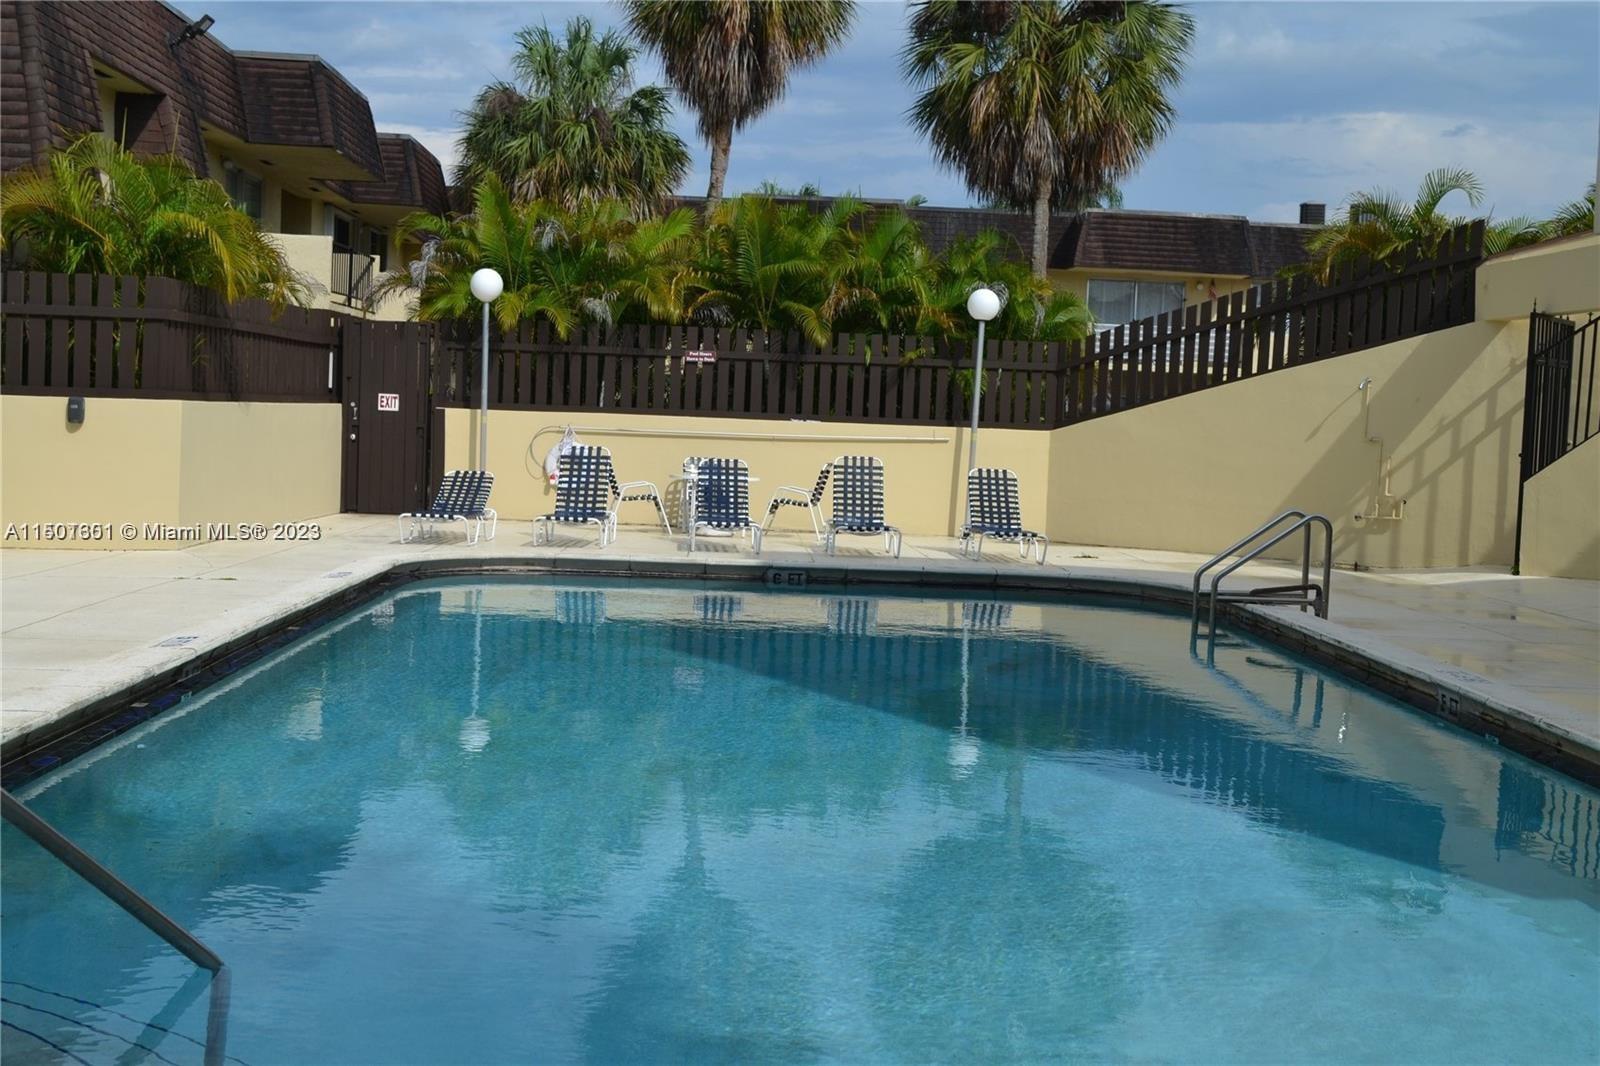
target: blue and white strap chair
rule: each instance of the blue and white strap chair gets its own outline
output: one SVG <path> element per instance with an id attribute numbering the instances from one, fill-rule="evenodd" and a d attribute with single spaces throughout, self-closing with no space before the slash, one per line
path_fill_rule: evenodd
<path id="1" fill-rule="evenodd" d="M 975 468 L 969 471 L 967 488 L 968 518 L 960 533 L 963 555 L 976 559 L 981 557 L 983 538 L 1018 542 L 1019 554 L 1025 557 L 1030 546 L 1034 548 L 1037 562 L 1042 565 L 1050 542 L 1043 534 L 1024 528 L 1022 523 L 1017 475 L 1009 469 L 993 468 Z"/>
<path id="2" fill-rule="evenodd" d="M 488 539 L 494 539 L 497 528 L 497 513 L 487 506 L 495 476 L 487 471 L 455 470 L 444 474 L 432 504 L 424 512 L 408 512 L 398 516 L 400 539 L 403 543 L 418 535 L 425 527 L 430 529 L 435 523 L 460 521 L 466 524 L 467 544 L 476 544 L 483 536 L 484 521 L 489 521 Z"/>
<path id="3" fill-rule="evenodd" d="M 827 526 L 826 544 L 829 555 L 835 552 L 837 537 L 840 533 L 871 536 L 882 535 L 885 539 L 885 548 L 897 558 L 901 555 L 902 535 L 899 529 L 886 523 L 884 472 L 882 461 L 872 456 L 841 456 L 833 462 L 832 513 Z"/>
<path id="4" fill-rule="evenodd" d="M 622 502 L 652 502 L 659 512 L 666 534 L 670 537 L 672 530 L 661 495 L 655 484 L 647 481 L 618 482 L 613 467 L 610 479 L 610 488 L 612 499 L 610 514 L 610 538 L 615 541 L 617 533 L 617 513 Z"/>
<path id="5" fill-rule="evenodd" d="M 801 486 L 779 486 L 770 501 L 762 525 L 764 531 L 768 530 L 781 507 L 790 506 L 806 508 L 818 543 L 825 543 L 825 535 L 820 505 L 832 471 L 832 464 L 825 464 L 821 469 L 813 487 L 809 490 Z"/>
<path id="6" fill-rule="evenodd" d="M 694 475 L 695 513 L 689 524 L 689 549 L 694 551 L 698 526 L 705 526 L 730 532 L 745 532 L 751 537 L 754 551 L 759 554 L 762 541 L 762 528 L 750 520 L 749 499 L 749 473 L 747 464 L 740 459 L 704 458 L 695 463 Z"/>
<path id="7" fill-rule="evenodd" d="M 554 524 L 595 524 L 599 531 L 599 547 L 606 547 L 612 531 L 611 481 L 611 458 L 607 449 L 598 446 L 578 445 L 559 457 L 556 487 L 556 501 L 553 513 L 533 520 L 534 544 L 540 543 L 541 533 L 548 544 Z"/>

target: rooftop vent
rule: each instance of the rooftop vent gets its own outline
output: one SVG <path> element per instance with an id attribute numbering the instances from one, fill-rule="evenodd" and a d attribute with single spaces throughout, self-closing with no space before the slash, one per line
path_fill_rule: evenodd
<path id="1" fill-rule="evenodd" d="M 1303 225 L 1323 225 L 1326 221 L 1326 204 L 1318 202 L 1302 202 L 1299 206 L 1299 222 Z"/>

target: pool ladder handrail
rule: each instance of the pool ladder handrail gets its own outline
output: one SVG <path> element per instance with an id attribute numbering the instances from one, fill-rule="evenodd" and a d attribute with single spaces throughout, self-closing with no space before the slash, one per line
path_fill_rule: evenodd
<path id="1" fill-rule="evenodd" d="M 211 994 L 208 1012 L 204 1062 L 209 1066 L 221 1066 L 224 1058 L 226 1018 L 230 995 L 231 976 L 221 958 L 200 940 L 6 790 L 0 787 L 0 815 L 172 947 L 196 964 L 212 973 Z"/>
<path id="2" fill-rule="evenodd" d="M 1193 576 L 1191 610 L 1191 644 L 1198 635 L 1201 583 L 1207 572 L 1230 557 L 1244 551 L 1236 560 L 1212 576 L 1209 586 L 1208 645 L 1215 645 L 1217 602 L 1297 605 L 1303 610 L 1309 606 L 1319 618 L 1327 619 L 1332 566 L 1332 525 L 1324 515 L 1291 509 L 1276 516 L 1210 559 L 1196 570 Z M 1298 531 L 1303 531 L 1301 558 L 1301 581 L 1299 585 L 1271 586 L 1233 593 L 1220 592 L 1221 581 Z M 1320 585 L 1310 582 L 1313 527 L 1320 527 L 1323 533 L 1322 581 Z M 1292 523 L 1265 540 L 1260 540 L 1291 519 Z"/>

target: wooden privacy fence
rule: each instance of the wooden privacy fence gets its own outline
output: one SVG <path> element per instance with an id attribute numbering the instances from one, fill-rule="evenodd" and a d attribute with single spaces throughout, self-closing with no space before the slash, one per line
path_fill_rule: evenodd
<path id="1" fill-rule="evenodd" d="M 290 307 L 275 317 L 261 300 L 226 304 L 215 293 L 167 279 L 9 271 L 3 278 L 3 350 L 0 354 L 0 387 L 8 393 L 194 399 L 328 402 L 334 398 L 333 354 L 339 339 L 333 314 Z"/>
<path id="2" fill-rule="evenodd" d="M 970 401 L 971 344 L 944 338 L 840 334 L 826 348 L 806 341 L 795 333 L 676 326 L 626 325 L 560 340 L 541 322 L 490 339 L 489 403 L 496 408 L 611 410 L 621 412 L 904 424 L 959 421 Z M 986 425 L 1037 427 L 1053 424 L 1063 346 L 1043 343 L 991 342 L 987 347 L 983 415 Z M 435 402 L 472 406 L 479 402 L 480 345 L 465 339 L 445 344 L 435 368 Z"/>
<path id="3" fill-rule="evenodd" d="M 1483 223 L 1477 222 L 1450 232 L 1434 256 L 1410 258 L 1394 270 L 1380 270 L 1368 263 L 1340 263 L 1327 284 L 1317 284 L 1305 276 L 1268 282 L 1214 301 L 1104 331 L 1075 346 L 1062 372 L 1066 390 L 1059 413 L 1065 425 L 1203 389 L 1471 322 L 1474 318 L 1475 270 L 1482 257 Z"/>
<path id="4" fill-rule="evenodd" d="M 1482 257 L 1482 222 L 1449 233 L 1437 252 L 1386 270 L 1364 263 L 1341 264 L 1325 285 L 1304 277 L 1269 282 L 1218 300 L 1106 330 L 1080 343 L 990 341 L 986 347 L 981 419 L 986 426 L 1053 429 L 1189 393 L 1470 322 L 1474 319 L 1475 270 Z M 675 326 L 627 325 L 557 338 L 544 322 L 492 336 L 488 387 L 491 407 L 540 410 L 586 410 L 900 424 L 953 424 L 965 420 L 970 402 L 972 345 L 946 338 L 841 334 L 822 347 L 791 333 Z M 434 403 L 475 407 L 481 354 L 475 331 L 446 336 L 433 369 Z"/>
<path id="5" fill-rule="evenodd" d="M 1452 232 L 1435 253 L 1384 271 L 1362 264 L 1342 265 L 1326 285 L 1303 278 L 1270 282 L 1221 299 L 1111 329 L 1074 343 L 990 341 L 986 348 L 981 417 L 988 426 L 1048 429 L 1473 321 L 1475 269 L 1482 256 L 1482 223 Z M 971 343 L 947 338 L 841 334 L 822 346 L 790 333 L 688 326 L 625 325 L 556 338 L 547 323 L 525 323 L 492 339 L 488 394 L 495 408 L 565 411 L 585 410 L 868 423 L 953 425 L 965 419 L 972 389 Z M 168 280 L 10 272 L 4 275 L 4 321 L 0 384 L 7 392 L 317 402 L 335 399 L 343 334 L 351 321 L 329 311 L 286 310 L 276 318 L 258 301 L 224 306 L 213 294 Z M 480 354 L 476 329 L 421 326 L 404 358 L 424 361 L 429 406 L 477 406 Z"/>

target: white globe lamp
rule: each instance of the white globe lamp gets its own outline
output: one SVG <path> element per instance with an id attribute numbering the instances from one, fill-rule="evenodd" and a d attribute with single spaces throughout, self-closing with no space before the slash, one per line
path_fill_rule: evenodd
<path id="1" fill-rule="evenodd" d="M 483 303 L 482 333 L 482 358 L 479 385 L 481 399 L 480 416 L 479 470 L 487 470 L 488 369 L 489 365 L 489 334 L 490 304 L 501 295 L 504 289 L 504 283 L 500 274 L 491 267 L 477 269 L 471 277 L 469 285 L 472 295 Z"/>
<path id="2" fill-rule="evenodd" d="M 1001 302 L 999 296 L 993 290 L 986 287 L 979 287 L 969 294 L 966 305 L 969 316 L 982 324 L 994 319 L 1001 310 Z"/>
<path id="3" fill-rule="evenodd" d="M 966 307 L 968 313 L 978 324 L 971 395 L 971 421 L 969 439 L 969 471 L 977 467 L 977 446 L 980 403 L 983 380 L 983 364 L 985 341 L 985 325 L 999 314 L 1002 304 L 1000 296 L 987 286 L 980 286 L 972 291 L 967 298 Z M 970 497 L 967 502 L 967 518 L 971 518 Z"/>
<path id="4" fill-rule="evenodd" d="M 473 296 L 486 304 L 496 299 L 502 294 L 504 287 L 503 279 L 499 273 L 492 268 L 485 267 L 475 271 L 470 280 L 470 288 Z"/>

